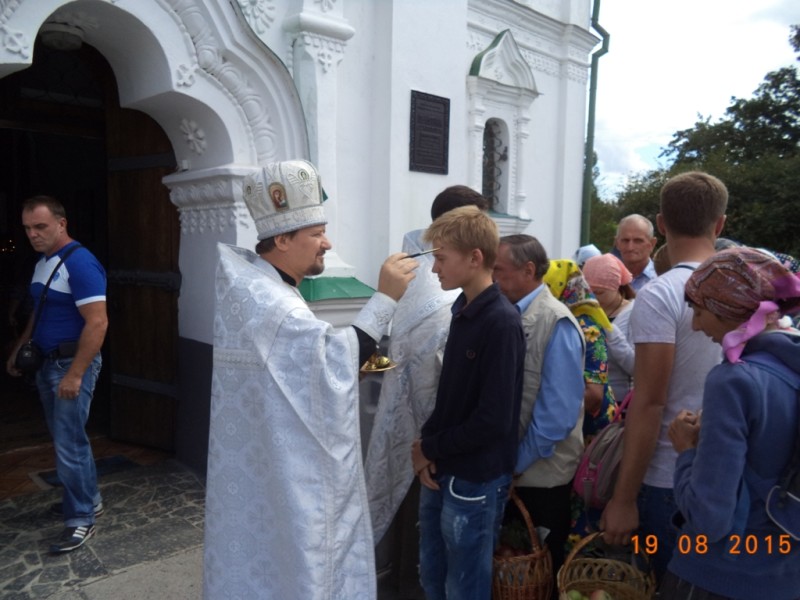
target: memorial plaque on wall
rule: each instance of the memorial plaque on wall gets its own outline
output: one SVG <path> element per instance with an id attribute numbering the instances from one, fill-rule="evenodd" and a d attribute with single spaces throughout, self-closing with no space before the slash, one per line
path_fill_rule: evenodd
<path id="1" fill-rule="evenodd" d="M 410 170 L 441 174 L 448 174 L 449 122 L 449 99 L 411 90 L 410 132 Z"/>

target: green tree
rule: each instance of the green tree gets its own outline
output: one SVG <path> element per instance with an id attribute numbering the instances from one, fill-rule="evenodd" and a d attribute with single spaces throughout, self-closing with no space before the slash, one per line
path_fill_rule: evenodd
<path id="1" fill-rule="evenodd" d="M 593 155 L 591 192 L 590 197 L 591 206 L 589 240 L 603 252 L 608 252 L 612 249 L 616 231 L 616 204 L 603 201 L 599 195 L 596 183 L 599 176 L 599 169 L 597 165 L 597 156 L 596 151 Z"/>
<path id="2" fill-rule="evenodd" d="M 615 203 L 603 201 L 598 195 L 594 194 L 591 199 L 590 241 L 603 252 L 607 252 L 611 250 L 613 246 L 616 233 L 616 221 L 617 207 Z"/>
<path id="3" fill-rule="evenodd" d="M 669 170 L 657 169 L 634 175 L 628 181 L 626 186 L 619 196 L 617 204 L 617 220 L 627 215 L 636 213 L 648 218 L 655 224 L 657 214 L 659 210 L 659 192 L 663 184 L 670 175 Z"/>
<path id="4" fill-rule="evenodd" d="M 793 65 L 767 74 L 763 83 L 757 88 L 753 97 L 749 99 L 733 99 L 723 118 L 714 124 L 708 119 L 697 122 L 693 128 L 677 132 L 663 154 L 673 158 L 675 167 L 702 163 L 718 158 L 733 165 L 737 165 L 757 161 L 766 156 L 791 157 L 797 155 L 800 142 L 800 80 L 796 69 Z"/>
<path id="5" fill-rule="evenodd" d="M 665 179 L 681 172 L 696 169 L 712 173 L 724 181 L 730 193 L 728 217 L 723 235 L 752 246 L 763 247 L 800 256 L 800 237 L 796 232 L 796 208 L 800 203 L 800 79 L 795 65 L 768 73 L 750 99 L 734 98 L 722 118 L 715 122 L 701 116 L 692 128 L 676 132 L 661 156 L 667 158 L 669 166 L 633 177 L 620 194 L 616 202 L 617 218 L 636 212 L 653 219 L 658 210 L 658 192 Z M 789 40 L 795 50 L 800 54 L 800 26 L 793 26 Z"/>

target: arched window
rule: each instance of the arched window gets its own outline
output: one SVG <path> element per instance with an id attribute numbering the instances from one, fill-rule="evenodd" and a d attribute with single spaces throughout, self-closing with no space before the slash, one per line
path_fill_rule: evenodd
<path id="1" fill-rule="evenodd" d="M 483 152 L 482 194 L 491 201 L 491 210 L 498 212 L 508 213 L 508 154 L 509 150 L 508 129 L 504 122 L 498 119 L 489 119 L 485 124 L 483 136 Z"/>
<path id="2" fill-rule="evenodd" d="M 470 125 L 469 141 L 470 149 L 470 185 L 491 199 L 496 221 L 508 221 L 500 226 L 502 231 L 522 231 L 530 221 L 525 206 L 526 193 L 524 175 L 531 104 L 539 94 L 531 70 L 521 53 L 509 29 L 496 36 L 492 43 L 474 58 L 467 79 Z"/>

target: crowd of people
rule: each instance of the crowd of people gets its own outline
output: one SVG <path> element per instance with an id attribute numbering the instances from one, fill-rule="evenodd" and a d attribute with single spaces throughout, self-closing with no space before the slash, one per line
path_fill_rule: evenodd
<path id="1" fill-rule="evenodd" d="M 605 254 L 590 244 L 570 258 L 551 258 L 536 237 L 520 234 L 500 237 L 481 196 L 463 185 L 447 188 L 435 198 L 430 227 L 407 234 L 403 252 L 386 260 L 378 290 L 349 331 L 336 332 L 313 316 L 293 288 L 304 272 L 283 276 L 274 249 L 253 254 L 222 247 L 218 325 L 210 455 L 205 585 L 208 597 L 220 597 L 250 562 L 248 586 L 301 590 L 309 597 L 375 597 L 374 583 L 363 551 L 383 536 L 403 499 L 417 488 L 420 582 L 427 598 L 491 598 L 492 559 L 512 486 L 546 537 L 556 575 L 575 536 L 601 529 L 605 543 L 626 546 L 635 538 L 649 541 L 650 564 L 665 598 L 796 598 L 800 583 L 800 546 L 789 544 L 781 554 L 766 549 L 785 535 L 766 517 L 764 503 L 750 487 L 750 469 L 773 484 L 790 457 L 798 413 L 792 385 L 747 361 L 750 352 L 769 352 L 798 378 L 797 331 L 777 318 L 800 302 L 800 285 L 785 257 L 743 247 L 717 252 L 728 199 L 724 183 L 709 174 L 690 171 L 665 183 L 656 224 L 637 214 L 620 220 L 613 250 Z M 244 193 L 261 235 L 289 255 L 299 251 L 290 235 L 271 226 L 287 212 L 313 205 L 314 222 L 290 219 L 299 232 L 316 228 L 323 241 L 309 249 L 306 263 L 319 265 L 327 246 L 318 195 L 300 195 L 274 165 Z M 613 420 L 624 397 L 631 397 L 625 416 L 624 450 L 612 498 L 603 509 L 580 507 L 571 483 L 587 442 Z M 356 429 L 332 403 L 352 403 L 359 366 L 393 319 L 389 350 L 399 367 L 386 372 L 362 474 Z M 258 570 L 237 540 L 258 513 L 279 517 L 282 527 L 256 530 L 269 558 Z M 278 440 L 231 443 L 231 433 L 261 421 L 271 431 L 289 431 Z M 285 330 L 292 336 L 314 334 L 305 346 L 318 354 L 278 358 L 281 346 L 276 336 Z M 345 460 L 350 492 L 328 476 L 334 465 L 311 466 L 309 455 L 321 451 L 327 459 Z M 727 554 L 733 534 L 765 539 L 762 553 Z M 278 209 L 258 192 L 277 182 L 285 187 L 286 206 Z M 308 565 L 331 567 L 327 593 L 318 591 L 323 579 L 309 582 Z M 302 494 L 285 463 L 297 453 L 304 472 Z M 252 495 L 261 509 L 231 516 L 226 507 L 242 504 Z M 298 358 L 327 372 L 287 371 Z M 268 299 L 277 283 L 290 306 Z M 362 551 L 355 562 L 338 554 L 351 546 Z M 243 297 L 255 300 L 242 328 Z M 339 453 L 327 446 L 334 424 Z M 667 241 L 656 253 L 655 226 Z M 397 285 L 392 294 L 383 288 L 391 275 Z M 228 321 L 249 336 L 230 335 Z M 326 393 L 311 396 L 303 380 Z M 303 436 L 312 435 L 318 448 L 309 450 Z M 382 327 L 362 326 L 378 316 Z M 292 534 L 291 554 L 281 542 Z M 232 411 L 232 404 L 260 409 Z M 274 486 L 284 488 L 276 503 Z"/>
<path id="2" fill-rule="evenodd" d="M 322 274 L 329 243 L 319 173 L 305 160 L 269 164 L 243 182 L 244 199 L 259 234 L 255 251 L 219 245 L 205 529 L 204 597 L 376 599 L 374 548 L 412 488 L 419 494 L 419 578 L 427 599 L 490 599 L 493 556 L 512 487 L 546 537 L 555 576 L 575 538 L 597 529 L 607 544 L 625 546 L 643 540 L 662 599 L 800 598 L 800 543 L 786 535 L 768 516 L 763 491 L 775 483 L 795 450 L 799 416 L 800 334 L 789 318 L 800 308 L 800 281 L 795 260 L 782 254 L 721 242 L 728 197 L 724 182 L 704 172 L 687 172 L 664 183 L 656 224 L 638 214 L 622 218 L 610 253 L 587 244 L 571 258 L 552 258 L 537 238 L 524 234 L 501 236 L 482 196 L 464 185 L 446 188 L 433 200 L 430 227 L 407 234 L 402 251 L 389 256 L 380 268 L 378 289 L 348 328 L 336 329 L 314 315 L 296 288 L 305 276 Z M 89 252 L 77 249 L 46 301 L 68 316 L 68 325 L 32 318 L 13 354 L 31 336 L 47 354 L 37 381 L 59 457 L 59 475 L 66 483 L 62 511 L 66 528 L 51 550 L 64 553 L 80 546 L 94 533 L 94 519 L 103 509 L 84 429 L 106 326 L 104 273 Z M 624 447 L 613 494 L 605 507 L 589 511 L 571 489 L 576 470 L 588 442 L 615 418 L 626 396 Z M 63 208 L 51 198 L 36 198 L 23 205 L 23 220 L 33 247 L 44 254 L 31 289 L 41 293 L 75 241 L 68 236 Z M 358 400 L 360 368 L 390 332 L 389 354 L 398 367 L 385 372 L 372 434 L 362 461 Z M 733 551 L 734 542 L 749 537 L 759 542 Z M 6 370 L 19 374 L 12 355 Z M 656 228 L 666 241 L 657 251 Z"/>

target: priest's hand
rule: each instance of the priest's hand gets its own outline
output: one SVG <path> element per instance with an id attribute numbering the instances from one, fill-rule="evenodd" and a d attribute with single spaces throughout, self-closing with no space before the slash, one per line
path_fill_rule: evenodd
<path id="1" fill-rule="evenodd" d="M 420 264 L 414 259 L 409 257 L 406 253 L 400 252 L 391 255 L 386 259 L 381 268 L 379 276 L 378 291 L 383 293 L 396 301 L 402 297 L 406 290 L 409 283 L 415 276 L 414 271 Z"/>

